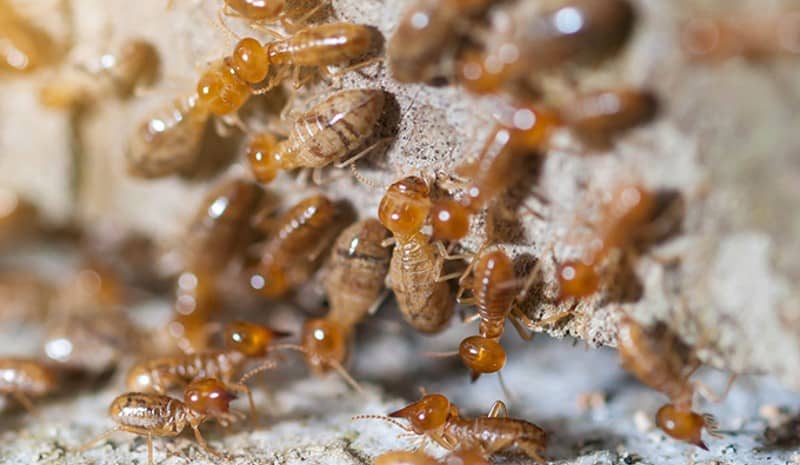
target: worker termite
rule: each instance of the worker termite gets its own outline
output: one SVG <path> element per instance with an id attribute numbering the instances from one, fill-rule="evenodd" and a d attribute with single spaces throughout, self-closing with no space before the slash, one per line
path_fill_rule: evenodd
<path id="1" fill-rule="evenodd" d="M 128 97 L 138 90 L 154 83 L 159 71 L 159 59 L 158 52 L 152 44 L 143 40 L 129 40 L 122 44 L 118 53 L 102 55 L 95 63 L 76 67 L 69 72 L 58 76 L 40 90 L 40 99 L 44 105 L 53 108 L 66 108 L 87 104 L 105 95 L 113 94 L 123 98 Z"/>
<path id="2" fill-rule="evenodd" d="M 53 61 L 59 48 L 47 33 L 33 25 L 17 13 L 7 0 L 0 0 L 0 69 L 16 72 L 25 73 L 30 72 Z"/>
<path id="3" fill-rule="evenodd" d="M 800 14 L 796 11 L 788 11 L 774 16 L 734 14 L 718 18 L 693 18 L 683 25 L 680 38 L 683 49 L 693 60 L 712 62 L 720 61 L 738 56 L 750 60 L 764 60 L 774 58 L 800 56 Z"/>
<path id="4" fill-rule="evenodd" d="M 251 287 L 261 295 L 270 298 L 277 298 L 306 282 L 317 269 L 322 259 L 339 231 L 343 217 L 341 209 L 326 196 L 316 195 L 307 198 L 290 208 L 277 219 L 272 235 L 261 248 L 259 261 L 251 270 L 249 281 Z"/>
<path id="5" fill-rule="evenodd" d="M 194 94 L 174 99 L 166 105 L 144 118 L 128 139 L 126 155 L 128 170 L 132 175 L 145 178 L 157 178 L 188 171 L 197 163 L 205 129 L 210 117 L 208 107 L 198 104 L 198 96 Z"/>
<path id="6" fill-rule="evenodd" d="M 484 51 L 467 50 L 458 60 L 456 76 L 459 83 L 469 91 L 481 94 L 498 92 L 511 82 L 529 77 L 529 70 L 546 71 L 570 64 L 589 65 L 601 62 L 618 53 L 631 34 L 635 20 L 635 11 L 627 0 L 615 0 L 600 2 L 589 0 L 571 0 L 552 9 L 541 11 L 538 4 L 522 2 L 509 11 L 504 12 L 505 20 L 496 22 L 504 27 L 489 35 L 495 39 Z"/>
<path id="7" fill-rule="evenodd" d="M 324 7 L 329 4 L 329 0 L 273 0 L 269 1 L 257 0 L 225 0 L 222 14 L 235 17 L 240 17 L 257 25 L 275 23 L 279 22 L 285 30 L 295 30 L 320 11 Z"/>
<path id="8" fill-rule="evenodd" d="M 57 387 L 56 373 L 40 361 L 32 359 L 16 358 L 0 358 L 0 395 L 9 396 L 15 399 L 29 412 L 34 412 L 35 408 L 30 397 L 43 397 L 55 391 Z"/>
<path id="9" fill-rule="evenodd" d="M 450 277 L 442 275 L 444 259 L 438 250 L 420 230 L 428 215 L 430 208 L 430 191 L 424 180 L 414 176 L 402 179 L 390 185 L 380 203 L 378 216 L 382 224 L 393 233 L 396 243 L 392 256 L 386 285 L 394 292 L 400 310 L 405 320 L 418 331 L 426 333 L 434 333 L 443 330 L 449 321 L 455 306 L 455 296 L 446 280 Z"/>
<path id="10" fill-rule="evenodd" d="M 391 250 L 382 244 L 391 234 L 377 219 L 369 218 L 351 225 L 341 232 L 334 245 L 326 269 L 324 284 L 330 306 L 330 310 L 326 317 L 346 328 L 353 328 L 379 301 L 383 289 L 391 258 Z"/>
<path id="11" fill-rule="evenodd" d="M 669 397 L 671 403 L 661 407 L 656 416 L 656 423 L 659 428 L 673 438 L 688 442 L 706 450 L 707 448 L 701 437 L 703 428 L 712 436 L 719 437 L 716 420 L 708 414 L 698 414 L 692 410 L 694 393 L 700 383 L 690 381 L 690 376 L 699 368 L 700 363 L 689 349 L 677 335 L 662 324 L 647 330 L 629 317 L 625 317 L 619 322 L 617 338 L 618 351 L 624 368 L 645 384 Z M 733 381 L 731 376 L 728 387 Z"/>
<path id="12" fill-rule="evenodd" d="M 600 222 L 594 226 L 597 239 L 580 259 L 561 262 L 557 268 L 561 298 L 573 297 L 578 298 L 585 297 L 595 293 L 601 284 L 597 269 L 599 263 L 613 251 L 631 247 L 636 239 L 641 236 L 646 227 L 653 219 L 656 203 L 655 194 L 641 185 L 631 184 L 622 184 L 613 191 L 609 201 L 602 207 Z"/>
<path id="13" fill-rule="evenodd" d="M 287 140 L 275 143 L 274 139 L 259 137 L 254 139 L 248 151 L 251 167 L 263 183 L 273 179 L 279 170 L 289 170 L 299 168 L 314 168 L 314 180 L 319 181 L 319 169 L 334 163 L 339 167 L 347 166 L 372 150 L 378 143 L 370 144 L 379 127 L 379 122 L 384 111 L 386 100 L 386 92 L 376 89 L 357 89 L 338 92 L 330 96 L 296 119 Z"/>
<path id="14" fill-rule="evenodd" d="M 447 55 L 454 53 L 460 33 L 468 32 L 469 25 L 465 24 L 468 17 L 480 14 L 492 4 L 493 0 L 472 0 L 468 1 L 444 0 L 417 0 L 406 9 L 387 46 L 388 63 L 392 76 L 398 81 L 408 83 L 434 81 L 437 77 L 448 74 L 442 68 L 442 63 Z"/>
<path id="15" fill-rule="evenodd" d="M 357 419 L 377 419 L 387 421 L 411 433 L 423 436 L 422 447 L 428 439 L 449 450 L 463 449 L 476 452 L 485 457 L 502 452 L 519 451 L 541 464 L 546 463 L 540 454 L 546 447 L 547 435 L 541 428 L 527 421 L 508 417 L 505 404 L 501 401 L 495 402 L 487 416 L 468 418 L 460 416 L 457 407 L 441 394 L 428 394 L 418 401 L 406 407 L 391 413 L 387 416 L 373 415 L 360 415 L 352 418 Z M 408 421 L 408 427 L 394 419 L 398 418 Z"/>
<path id="16" fill-rule="evenodd" d="M 208 453 L 219 458 L 224 457 L 208 445 L 199 430 L 200 425 L 210 420 L 215 419 L 226 424 L 236 416 L 228 412 L 230 402 L 236 398 L 235 394 L 227 390 L 225 385 L 215 380 L 199 379 L 186 387 L 183 401 L 165 395 L 134 392 L 130 392 L 119 396 L 113 400 L 109 408 L 109 414 L 117 426 L 78 448 L 76 452 L 83 452 L 116 432 L 127 432 L 147 437 L 148 464 L 153 465 L 153 437 L 176 437 L 188 426 L 193 430 L 195 438 L 201 447 Z"/>

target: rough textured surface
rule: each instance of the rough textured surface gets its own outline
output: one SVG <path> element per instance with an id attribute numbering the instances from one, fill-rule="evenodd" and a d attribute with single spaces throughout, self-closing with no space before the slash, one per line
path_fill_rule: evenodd
<path id="1" fill-rule="evenodd" d="M 644 295 L 638 302 L 620 302 L 611 291 L 580 302 L 573 318 L 548 331 L 556 335 L 571 334 L 598 345 L 614 343 L 614 322 L 625 311 L 644 321 L 666 320 L 694 345 L 706 362 L 739 372 L 768 372 L 793 389 L 800 389 L 800 302 L 798 252 L 800 229 L 798 179 L 800 76 L 797 61 L 756 64 L 737 59 L 716 65 L 689 64 L 678 48 L 677 31 L 680 20 L 705 12 L 724 14 L 739 8 L 767 12 L 793 5 L 792 1 L 677 1 L 637 0 L 641 23 L 625 55 L 601 68 L 577 75 L 579 89 L 626 83 L 654 87 L 666 102 L 662 116 L 653 124 L 626 134 L 611 152 L 585 155 L 567 131 L 560 133 L 532 182 L 549 203 L 528 197 L 525 204 L 545 219 L 518 210 L 526 228 L 521 236 L 502 242 L 510 251 L 537 257 L 552 244 L 557 261 L 577 255 L 591 231 L 579 224 L 596 213 L 599 200 L 613 183 L 636 178 L 651 188 L 676 190 L 687 204 L 681 233 L 645 251 L 633 266 Z M 76 121 L 66 114 L 41 109 L 36 103 L 35 89 L 56 76 L 56 70 L 46 69 L 27 79 L 0 76 L 0 186 L 15 188 L 35 199 L 55 221 L 74 216 L 95 227 L 111 223 L 156 235 L 167 249 L 175 243 L 210 180 L 172 178 L 156 181 L 134 180 L 125 175 L 124 153 L 126 137 L 143 114 L 192 87 L 204 65 L 230 51 L 232 39 L 211 25 L 219 4 L 210 1 L 178 0 L 169 12 L 163 0 L 69 0 L 18 1 L 22 11 L 42 22 L 61 40 L 75 39 L 69 59 L 79 62 L 109 51 L 126 38 L 143 37 L 156 43 L 164 61 L 162 79 L 157 88 L 127 102 L 104 100 Z M 513 353 L 507 383 L 516 391 L 537 382 L 537 388 L 523 389 L 516 412 L 564 435 L 552 456 L 584 463 L 621 463 L 617 443 L 625 442 L 648 463 L 683 463 L 683 456 L 657 433 L 633 435 L 631 413 L 640 407 L 651 413 L 658 404 L 637 387 L 598 380 L 596 365 L 608 366 L 610 380 L 616 380 L 614 356 L 571 351 L 572 357 L 558 363 L 533 349 Z M 470 99 L 458 90 L 392 83 L 381 66 L 342 78 L 341 87 L 381 87 L 394 94 L 401 112 L 396 141 L 388 151 L 360 164 L 362 173 L 381 187 L 403 174 L 428 174 L 448 168 L 477 150 L 495 115 L 503 114 L 501 101 Z M 352 413 L 387 410 L 379 399 L 365 405 L 345 393 L 342 402 L 331 402 L 327 385 L 309 381 L 298 385 L 320 395 L 305 404 L 294 394 L 302 388 L 288 385 L 281 393 L 300 406 L 271 432 L 241 433 L 225 437 L 224 448 L 234 451 L 243 443 L 266 463 L 300 462 L 305 456 L 322 463 L 356 463 L 387 445 L 344 421 Z M 53 437 L 72 444 L 102 429 L 104 407 L 120 388 L 112 387 L 98 395 L 83 394 L 75 404 L 63 399 L 45 408 L 41 420 L 11 418 L 26 427 L 21 433 L 5 432 L 0 462 L 30 463 L 30 450 L 40 452 L 38 463 L 63 462 Z M 784 394 L 769 383 L 753 383 L 739 389 L 723 409 L 723 429 L 746 428 L 733 441 L 739 451 L 753 448 L 761 425 L 754 415 L 759 402 L 783 403 Z M 607 389 L 615 393 L 607 414 L 587 419 L 574 411 L 574 394 L 548 403 L 539 365 L 555 386 L 564 387 L 579 370 L 590 371 L 584 389 Z M 377 25 L 388 37 L 408 1 L 336 0 L 332 3 L 339 19 Z M 437 379 L 431 369 L 420 369 L 413 382 L 439 385 L 479 412 L 498 396 L 484 380 L 474 391 L 462 390 L 463 377 Z M 326 192 L 350 199 L 362 214 L 374 215 L 381 192 L 346 177 L 323 187 Z M 558 312 L 550 303 L 556 293 L 552 257 L 544 253 L 544 282 L 528 310 L 535 318 Z M 141 462 L 144 443 L 114 440 L 121 448 L 103 447 L 85 457 L 67 456 L 73 463 L 114 463 L 128 456 L 130 443 Z M 792 454 L 727 457 L 722 440 L 710 454 L 700 454 L 701 460 L 740 463 L 784 463 Z M 275 188 L 285 194 L 287 205 L 315 188 L 297 189 L 291 176 L 282 174 Z M 69 140 L 74 129 L 82 142 L 79 190 L 71 191 L 71 175 L 78 166 Z M 559 75 L 545 79 L 554 102 L 570 95 Z M 299 111 L 330 90 L 323 84 L 292 102 Z M 308 425 L 329 441 L 317 438 L 298 448 L 297 431 Z M 583 454 L 574 447 L 594 431 L 605 439 Z M 610 291 L 633 280 L 619 278 L 609 262 Z M 370 377 L 376 361 L 365 357 L 356 373 Z M 227 22 L 239 34 L 254 34 L 236 19 Z M 178 442 L 191 458 L 204 458 L 186 442 Z M 457 339 L 437 338 L 443 349 L 455 347 Z M 20 345 L 4 336 L 0 351 Z M 475 235 L 465 244 L 475 250 L 483 240 Z M 381 361 L 397 370 L 406 366 L 401 361 Z M 78 422 L 74 413 L 85 409 L 87 422 Z M 472 230 L 479 234 L 483 224 L 477 220 Z M 371 434 L 384 426 L 362 427 Z M 243 172 L 237 163 L 228 172 Z M 243 454 L 234 463 L 249 463 Z M 264 121 L 247 119 L 255 127 Z"/>

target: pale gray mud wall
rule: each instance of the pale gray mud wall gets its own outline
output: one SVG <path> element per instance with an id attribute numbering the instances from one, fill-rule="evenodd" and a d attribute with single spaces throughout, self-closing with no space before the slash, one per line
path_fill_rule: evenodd
<path id="1" fill-rule="evenodd" d="M 789 389 L 800 389 L 800 226 L 800 59 L 758 63 L 736 59 L 714 65 L 691 63 L 678 46 L 680 21 L 703 13 L 722 14 L 741 9 L 763 13 L 796 5 L 791 1 L 680 1 L 636 0 L 640 21 L 629 46 L 617 60 L 573 76 L 579 90 L 621 85 L 649 86 L 658 93 L 664 106 L 656 122 L 625 134 L 610 152 L 585 154 L 567 130 L 558 134 L 529 187 L 538 194 L 517 202 L 522 231 L 500 244 L 516 254 L 542 257 L 543 284 L 536 286 L 527 310 L 535 320 L 555 314 L 572 304 L 554 305 L 557 288 L 554 278 L 555 263 L 578 255 L 591 230 L 585 227 L 613 185 L 634 180 L 652 189 L 678 193 L 685 205 L 680 231 L 644 251 L 632 262 L 633 272 L 623 280 L 610 262 L 604 291 L 579 303 L 572 316 L 546 331 L 557 336 L 572 335 L 594 346 L 615 344 L 615 322 L 626 313 L 644 322 L 664 320 L 696 348 L 707 364 L 735 372 L 769 374 Z M 127 136 L 146 113 L 192 88 L 204 66 L 232 49 L 232 35 L 214 27 L 219 1 L 176 0 L 169 11 L 164 0 L 57 0 L 18 1 L 21 11 L 42 22 L 60 40 L 73 42 L 68 61 L 78 62 L 112 50 L 123 40 L 139 36 L 156 44 L 163 61 L 161 81 L 151 90 L 124 103 L 112 98 L 97 103 L 79 119 L 39 107 L 35 90 L 58 75 L 57 69 L 45 69 L 29 77 L 0 76 L 0 186 L 14 188 L 34 199 L 55 222 L 74 217 L 96 229 L 111 224 L 154 235 L 166 249 L 174 246 L 211 180 L 175 177 L 151 182 L 127 176 L 124 157 Z M 644 463 L 683 463 L 681 450 L 632 420 L 636 411 L 653 412 L 660 400 L 622 379 L 612 352 L 587 353 L 557 344 L 512 351 L 506 382 L 518 394 L 516 414 L 544 422 L 557 444 L 553 457 L 584 463 L 630 463 L 628 447 L 643 456 Z M 298 112 L 337 88 L 378 87 L 393 93 L 401 112 L 396 139 L 387 152 L 360 164 L 361 173 L 380 187 L 403 175 L 448 171 L 478 149 L 502 106 L 496 99 L 475 99 L 454 87 L 437 88 L 394 83 L 383 66 L 370 66 L 361 74 L 347 75 L 335 89 L 320 83 L 291 102 Z M 349 424 L 349 414 L 386 411 L 400 402 L 381 399 L 377 386 L 368 401 L 328 382 L 308 381 L 279 387 L 278 425 L 269 430 L 224 435 L 224 449 L 236 452 L 234 463 L 359 463 L 391 445 L 396 433 L 384 425 Z M 4 428 L 0 463 L 128 463 L 132 447 L 140 464 L 145 459 L 143 443 L 121 440 L 84 456 L 66 455 L 61 447 L 78 442 L 107 425 L 103 407 L 121 390 L 117 387 L 49 405 L 38 419 L 14 420 L 14 427 Z M 429 366 L 402 377 L 397 371 L 415 359 L 408 336 L 386 335 L 387 342 L 370 344 L 371 355 L 357 359 L 354 372 L 377 381 L 404 378 L 405 384 L 441 388 L 471 409 L 484 410 L 500 393 L 492 379 L 467 388 L 465 376 L 437 378 Z M 703 459 L 734 463 L 789 463 L 791 451 L 747 457 L 736 452 L 751 451 L 766 421 L 755 415 L 761 403 L 791 405 L 793 397 L 768 381 L 744 381 L 721 412 L 724 429 L 746 430 L 728 443 L 719 442 Z M 339 20 L 376 25 L 388 38 L 408 2 L 396 0 L 335 0 L 332 7 Z M 330 195 L 349 199 L 362 215 L 374 215 L 382 190 L 359 183 L 348 175 L 321 188 Z M 581 391 L 614 393 L 599 413 L 577 411 L 573 400 Z M 283 173 L 274 186 L 288 204 L 318 188 L 298 186 L 294 178 Z M 442 350 L 452 349 L 467 329 L 454 327 L 449 334 L 423 344 Z M 557 75 L 544 76 L 555 102 L 566 99 L 572 90 Z M 186 443 L 167 463 L 201 463 L 203 456 Z M 25 352 L 20 332 L 4 335 L 0 351 Z M 482 219 L 476 220 L 465 246 L 475 251 L 483 242 Z M 234 17 L 226 21 L 235 34 L 260 36 Z M 617 298 L 634 282 L 638 299 Z M 239 155 L 227 171 L 245 172 Z M 245 121 L 255 128 L 268 122 L 255 116 Z M 408 389 L 392 393 L 414 397 Z"/>

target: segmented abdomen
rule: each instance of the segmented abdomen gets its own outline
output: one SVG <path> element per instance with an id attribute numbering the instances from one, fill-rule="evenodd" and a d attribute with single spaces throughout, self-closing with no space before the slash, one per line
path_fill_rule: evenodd
<path id="1" fill-rule="evenodd" d="M 269 47 L 269 54 L 270 62 L 274 64 L 287 64 L 305 66 L 343 65 L 368 53 L 374 46 L 375 31 L 370 27 L 359 25 L 343 23 L 332 23 L 308 27 L 303 29 L 287 39 L 276 42 Z"/>
<path id="2" fill-rule="evenodd" d="M 109 414 L 115 422 L 121 425 L 144 429 L 160 436 L 174 436 L 180 433 L 186 425 L 186 406 L 178 400 L 165 395 L 138 393 L 127 393 L 115 398 L 109 409 Z"/>

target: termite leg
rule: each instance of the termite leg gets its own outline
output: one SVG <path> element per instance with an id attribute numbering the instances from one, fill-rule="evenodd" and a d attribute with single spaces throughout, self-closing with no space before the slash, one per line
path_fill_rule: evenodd
<path id="1" fill-rule="evenodd" d="M 365 156 L 369 154 L 377 147 L 393 140 L 393 137 L 383 137 L 374 143 L 364 149 L 357 154 L 344 161 L 339 162 L 334 164 L 334 167 L 339 168 L 343 168 L 348 166 L 352 164 Z"/>
<path id="2" fill-rule="evenodd" d="M 200 432 L 199 426 L 193 424 L 192 428 L 196 439 L 199 444 L 205 451 L 214 456 L 220 458 L 225 458 L 221 453 L 210 447 Z"/>
<path id="3" fill-rule="evenodd" d="M 508 413 L 507 408 L 504 402 L 499 400 L 494 402 L 487 415 L 489 417 L 499 417 L 503 418 L 508 417 Z"/>
<path id="4" fill-rule="evenodd" d="M 229 386 L 232 391 L 245 393 L 247 395 L 250 408 L 251 412 L 251 421 L 254 426 L 258 425 L 258 418 L 256 409 L 251 389 L 247 385 L 241 384 L 230 384 Z"/>
<path id="5" fill-rule="evenodd" d="M 27 396 L 20 392 L 13 392 L 12 395 L 28 412 L 35 416 L 39 416 L 38 411 L 36 408 Z"/>

